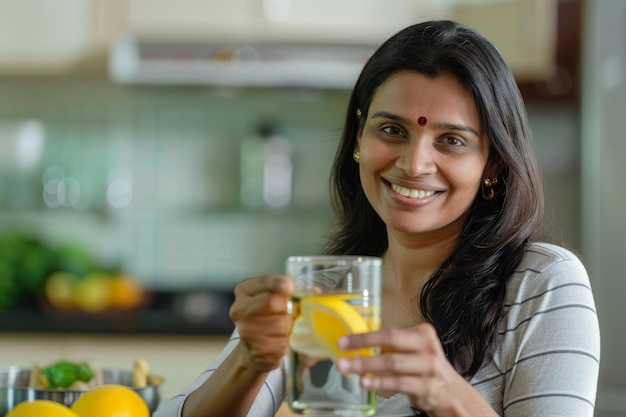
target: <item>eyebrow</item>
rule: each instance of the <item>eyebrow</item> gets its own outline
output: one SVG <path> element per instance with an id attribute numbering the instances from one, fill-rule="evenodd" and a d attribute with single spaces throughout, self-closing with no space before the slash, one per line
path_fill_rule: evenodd
<path id="1" fill-rule="evenodd" d="M 437 130 L 452 130 L 463 131 L 468 132 L 475 135 L 475 136 L 480 137 L 478 131 L 470 126 L 463 124 L 447 123 L 429 124 Z M 372 119 L 377 118 L 384 118 L 389 119 L 403 123 L 413 123 L 410 120 L 395 114 L 384 111 L 380 111 L 372 114 Z"/>

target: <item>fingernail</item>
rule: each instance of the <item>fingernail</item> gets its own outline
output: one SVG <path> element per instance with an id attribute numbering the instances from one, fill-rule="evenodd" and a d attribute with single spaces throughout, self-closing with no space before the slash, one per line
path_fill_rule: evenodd
<path id="1" fill-rule="evenodd" d="M 338 339 L 337 344 L 340 349 L 345 350 L 348 346 L 348 338 L 344 336 Z"/>
<path id="2" fill-rule="evenodd" d="M 338 359 L 336 363 L 339 370 L 339 371 L 344 372 L 348 372 L 350 369 L 350 361 L 346 359 Z"/>
<path id="3" fill-rule="evenodd" d="M 369 388 L 372 386 L 372 382 L 371 378 L 367 377 L 362 377 L 361 380 L 361 384 L 363 388 Z"/>

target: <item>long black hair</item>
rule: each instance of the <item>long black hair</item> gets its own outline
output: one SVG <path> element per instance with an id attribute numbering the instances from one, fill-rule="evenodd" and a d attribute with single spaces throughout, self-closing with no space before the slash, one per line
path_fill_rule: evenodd
<path id="1" fill-rule="evenodd" d="M 494 45 L 475 30 L 452 21 L 428 21 L 405 28 L 382 44 L 364 66 L 350 97 L 341 142 L 337 151 L 331 175 L 331 199 L 338 223 L 325 248 L 325 253 L 382 256 L 388 247 L 386 226 L 369 203 L 361 187 L 358 166 L 353 159 L 358 129 L 365 120 L 373 96 L 390 76 L 401 71 L 415 71 L 432 78 L 442 75 L 454 76 L 470 91 L 477 108 L 481 123 L 489 142 L 490 158 L 502 167 L 493 200 L 485 200 L 479 192 L 469 210 L 466 223 L 453 253 L 427 281 L 420 296 L 420 309 L 426 321 L 434 325 L 447 356 L 459 373 L 468 378 L 474 375 L 485 361 L 491 358 L 497 342 L 497 328 L 502 312 L 506 280 L 521 261 L 526 243 L 538 237 L 543 215 L 543 188 L 525 108 L 513 75 Z M 357 108 L 362 110 L 361 119 L 356 116 Z"/>

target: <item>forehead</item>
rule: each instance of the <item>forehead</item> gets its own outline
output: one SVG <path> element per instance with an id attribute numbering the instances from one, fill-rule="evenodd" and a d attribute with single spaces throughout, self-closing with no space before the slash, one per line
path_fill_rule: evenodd
<path id="1" fill-rule="evenodd" d="M 457 79 L 450 75 L 442 75 L 432 78 L 413 71 L 402 71 L 391 76 L 375 92 L 370 107 L 370 113 L 374 111 L 383 110 L 405 117 L 417 120 L 421 116 L 425 116 L 429 120 L 447 122 L 463 122 L 479 130 L 480 122 L 474 100 L 468 89 Z"/>

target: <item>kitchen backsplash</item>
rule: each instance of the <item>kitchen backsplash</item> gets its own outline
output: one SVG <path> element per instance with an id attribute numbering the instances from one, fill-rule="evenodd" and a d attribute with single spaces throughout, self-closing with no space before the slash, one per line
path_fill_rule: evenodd
<path id="1" fill-rule="evenodd" d="M 332 218 L 328 197 L 328 175 L 341 129 L 348 95 L 346 91 L 250 89 L 113 87 L 104 83 L 0 83 L 0 232 L 18 229 L 33 233 L 52 242 L 76 242 L 104 260 L 115 260 L 148 287 L 161 289 L 204 287 L 230 288 L 239 280 L 264 273 L 281 272 L 287 255 L 318 253 Z M 545 170 L 548 199 L 558 216 L 549 217 L 550 224 L 575 246 L 578 233 L 577 211 L 570 208 L 578 203 L 578 140 L 574 109 L 530 109 L 531 121 Z M 259 199 L 281 189 L 280 204 L 274 206 L 240 195 L 247 188 L 259 191 Z M 271 188 L 261 192 L 263 174 Z"/>
<path id="2" fill-rule="evenodd" d="M 24 84 L 0 86 L 0 167 L 0 226 L 4 231 L 19 227 L 52 241 L 78 241 L 102 258 L 121 260 L 123 267 L 151 287 L 212 286 L 223 287 L 256 274 L 281 271 L 287 255 L 317 253 L 332 215 L 328 200 L 328 175 L 340 130 L 348 93 L 331 91 L 144 88 L 127 89 L 87 83 L 83 84 Z M 264 147 L 266 140 L 258 129 L 267 129 L 289 147 L 290 173 L 279 164 L 273 178 L 282 181 L 290 193 L 278 207 L 244 205 L 239 190 L 244 179 L 239 166 L 247 151 L 241 144 L 258 142 Z M 42 146 L 40 161 L 26 164 L 17 156 L 25 146 L 35 155 Z M 272 149 L 268 155 L 256 155 L 271 173 Z M 245 174 L 250 176 L 263 175 L 264 167 Z"/>

